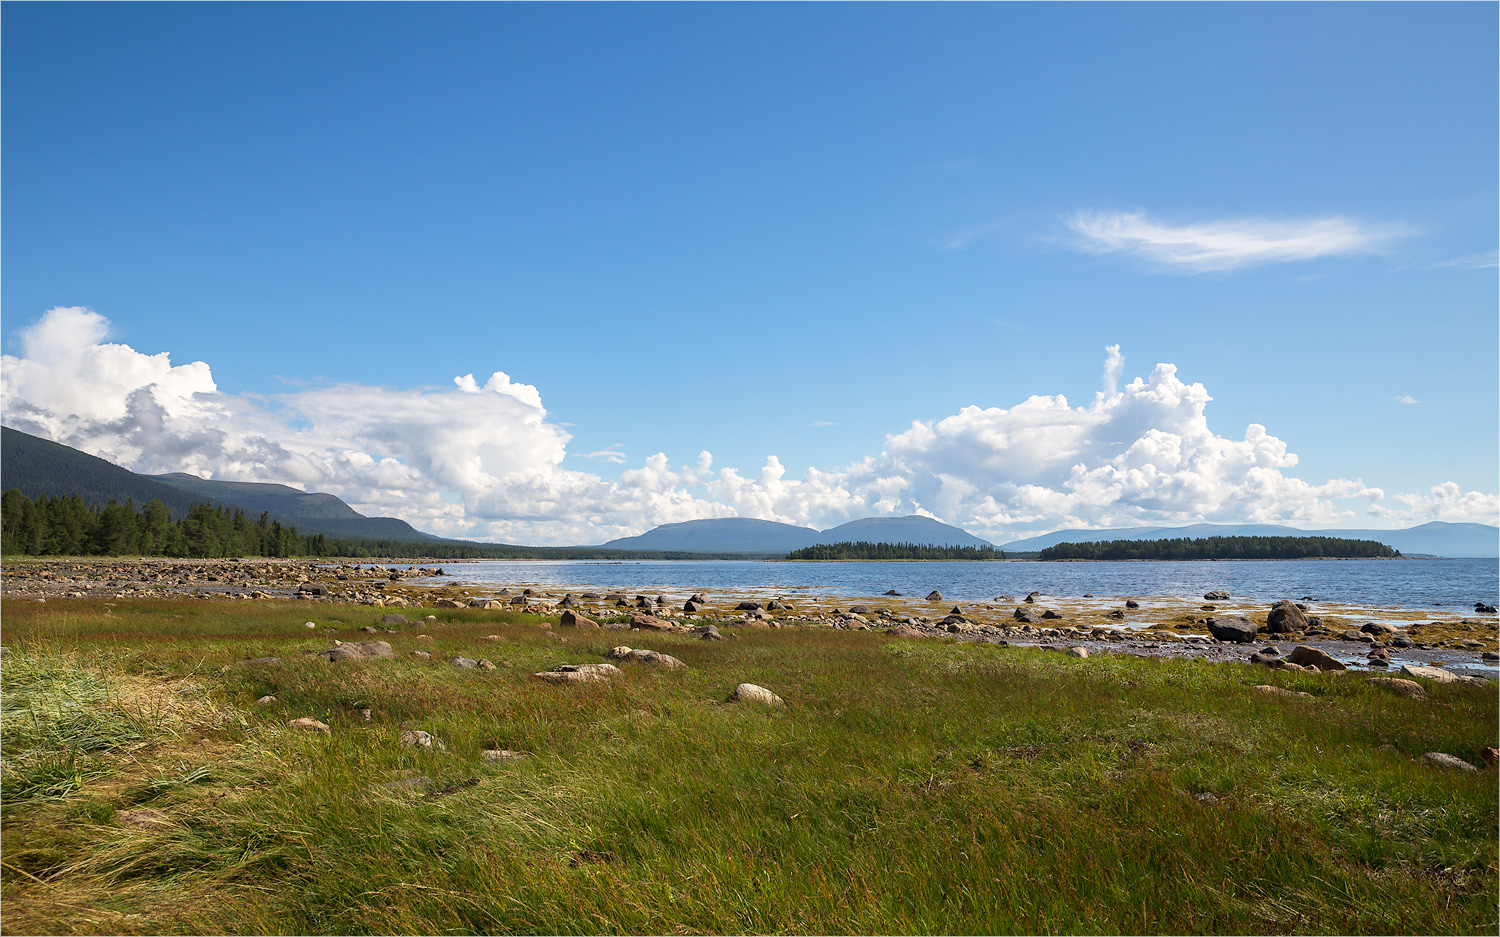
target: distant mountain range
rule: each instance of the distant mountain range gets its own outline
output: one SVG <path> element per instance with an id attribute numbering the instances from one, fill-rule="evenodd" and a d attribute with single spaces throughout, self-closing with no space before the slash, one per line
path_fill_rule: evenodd
<path id="1" fill-rule="evenodd" d="M 1320 536 L 1379 541 L 1407 555 L 1426 555 L 1448 557 L 1500 557 L 1500 527 L 1470 523 L 1431 522 L 1416 527 L 1392 530 L 1368 529 L 1338 529 L 1308 530 L 1277 525 L 1251 524 L 1238 525 L 1200 524 L 1178 527 L 1139 527 L 1098 530 L 1061 530 L 1035 537 L 1002 544 L 1001 548 L 1008 552 L 1033 552 L 1064 542 L 1080 543 L 1113 540 L 1147 540 L 1241 536 Z"/>
<path id="2" fill-rule="evenodd" d="M 702 519 L 659 526 L 641 535 L 609 541 L 602 546 L 611 549 L 713 553 L 783 554 L 815 545 L 845 542 L 906 543 L 929 545 L 988 546 L 993 545 L 960 529 L 923 516 L 862 518 L 821 532 L 813 528 L 748 518 Z"/>
<path id="3" fill-rule="evenodd" d="M 258 518 L 262 512 L 304 534 L 321 533 L 333 538 L 443 544 L 473 544 L 431 536 L 396 518 L 363 516 L 332 494 L 306 492 L 279 484 L 215 481 L 179 473 L 152 476 L 136 474 L 97 457 L 6 427 L 0 427 L 0 489 L 17 488 L 29 497 L 78 495 L 90 503 L 161 500 L 179 517 L 195 503 L 207 502 Z M 671 553 L 783 555 L 812 545 L 858 542 L 984 547 L 992 543 L 926 516 L 864 518 L 824 530 L 750 518 L 718 518 L 662 525 L 638 536 L 608 541 L 602 549 Z M 1264 524 L 1199 524 L 1181 527 L 1140 527 L 1097 530 L 1062 530 L 1000 545 L 1006 552 L 1033 552 L 1058 543 L 1127 539 L 1146 540 L 1224 536 L 1325 536 L 1373 540 L 1390 545 L 1404 554 L 1455 557 L 1500 557 L 1500 528 L 1483 524 L 1433 522 L 1401 530 L 1352 529 L 1310 530 Z"/>
<path id="4" fill-rule="evenodd" d="M 303 534 L 320 533 L 335 538 L 416 542 L 440 541 L 396 518 L 365 517 L 331 494 L 308 493 L 284 485 L 206 480 L 180 473 L 155 476 L 137 474 L 92 455 L 6 427 L 0 427 L 0 490 L 19 489 L 29 497 L 78 495 L 88 503 L 133 500 L 138 507 L 153 499 L 161 499 L 176 516 L 184 516 L 193 504 L 206 502 L 220 507 L 243 510 L 252 520 L 264 513 Z"/>

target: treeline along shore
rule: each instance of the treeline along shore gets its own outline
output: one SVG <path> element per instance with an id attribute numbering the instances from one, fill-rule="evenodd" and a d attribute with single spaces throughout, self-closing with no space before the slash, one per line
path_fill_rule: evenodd
<path id="1" fill-rule="evenodd" d="M 1155 540 L 1117 540 L 1079 543 L 1065 542 L 1040 550 L 1039 558 L 1043 560 L 1093 560 L 1097 561 L 1138 560 L 1277 559 L 1364 558 L 1399 558 L 1403 555 L 1387 545 L 1374 541 L 1311 536 L 1279 537 L 1240 536 L 1190 539 L 1182 538 Z"/>

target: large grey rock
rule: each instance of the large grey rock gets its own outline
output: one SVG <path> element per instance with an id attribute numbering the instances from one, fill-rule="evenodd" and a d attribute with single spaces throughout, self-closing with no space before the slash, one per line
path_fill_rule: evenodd
<path id="1" fill-rule="evenodd" d="M 1408 698 L 1423 699 L 1427 696 L 1425 689 L 1418 683 L 1414 681 L 1392 677 L 1374 677 L 1369 680 L 1370 684 Z"/>
<path id="2" fill-rule="evenodd" d="M 1342 671 L 1347 670 L 1346 666 L 1323 651 L 1306 645 L 1298 645 L 1285 657 L 1288 662 L 1302 666 L 1315 666 L 1321 671 Z"/>
<path id="3" fill-rule="evenodd" d="M 569 683 L 581 683 L 604 682 L 622 674 L 613 664 L 601 664 L 559 665 L 550 671 L 538 672 L 533 675 L 548 682 L 564 684 Z"/>
<path id="4" fill-rule="evenodd" d="M 781 698 L 766 688 L 751 683 L 743 683 L 736 686 L 731 698 L 735 702 L 753 702 L 771 705 L 779 705 L 784 702 Z"/>
<path id="5" fill-rule="evenodd" d="M 1231 598 L 1230 594 L 1221 590 L 1214 590 L 1205 594 L 1203 598 L 1208 601 L 1226 601 Z"/>
<path id="6" fill-rule="evenodd" d="M 319 732 L 324 734 L 328 734 L 332 731 L 328 725 L 314 718 L 308 717 L 302 717 L 288 721 L 287 726 L 290 728 L 305 731 Z"/>
<path id="7" fill-rule="evenodd" d="M 1041 614 L 1033 608 L 1029 608 L 1017 607 L 1013 613 L 1013 619 L 1030 624 L 1039 624 L 1042 619 Z"/>
<path id="8" fill-rule="evenodd" d="M 624 646 L 612 648 L 608 655 L 612 659 L 623 662 L 632 661 L 653 666 L 659 666 L 674 670 L 686 669 L 687 665 L 675 657 L 652 650 L 644 649 L 634 649 Z"/>
<path id="9" fill-rule="evenodd" d="M 1422 757 L 1423 762 L 1439 767 L 1453 769 L 1468 772 L 1473 772 L 1477 770 L 1475 766 L 1450 754 L 1438 752 L 1427 752 Z"/>
<path id="10" fill-rule="evenodd" d="M 1360 631 L 1367 634 L 1376 635 L 1392 634 L 1396 632 L 1396 628 L 1390 624 L 1379 622 L 1366 622 L 1360 627 Z"/>
<path id="11" fill-rule="evenodd" d="M 1233 643 L 1252 643 L 1256 640 L 1257 626 L 1244 616 L 1215 616 L 1207 620 L 1207 626 L 1211 635 L 1218 640 Z"/>
<path id="12" fill-rule="evenodd" d="M 410 623 L 406 616 L 396 613 L 384 615 L 381 620 L 382 626 L 391 627 L 406 625 Z"/>
<path id="13" fill-rule="evenodd" d="M 1267 631 L 1272 634 L 1300 633 L 1306 630 L 1309 626 L 1308 618 L 1300 607 L 1295 603 L 1289 600 L 1281 600 L 1273 604 L 1267 618 Z"/>
<path id="14" fill-rule="evenodd" d="M 1251 689 L 1265 694 L 1270 695 L 1292 698 L 1312 698 L 1310 693 L 1290 690 L 1282 687 L 1263 685 L 1251 686 Z"/>
<path id="15" fill-rule="evenodd" d="M 1430 666 L 1403 665 L 1400 672 L 1408 677 L 1425 678 L 1441 684 L 1461 682 L 1462 678 L 1443 668 Z"/>
<path id="16" fill-rule="evenodd" d="M 319 653 L 318 657 L 331 662 L 347 660 L 393 658 L 393 650 L 388 642 L 378 640 L 364 641 L 343 643 L 329 650 Z"/>

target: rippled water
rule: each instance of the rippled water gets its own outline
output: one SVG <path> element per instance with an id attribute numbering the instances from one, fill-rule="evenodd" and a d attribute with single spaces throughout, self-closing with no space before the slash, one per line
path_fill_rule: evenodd
<path id="1" fill-rule="evenodd" d="M 590 586 L 605 590 L 681 594 L 704 591 L 720 594 L 763 591 L 873 597 L 892 589 L 907 595 L 925 595 L 935 589 L 954 601 L 986 601 L 1002 595 L 1021 596 L 1033 590 L 1053 596 L 1158 596 L 1196 598 L 1211 590 L 1225 590 L 1240 600 L 1269 601 L 1310 596 L 1319 601 L 1404 608 L 1472 607 L 1477 600 L 1494 605 L 1500 592 L 1500 563 L 1493 559 L 1439 559 L 1431 560 L 1342 560 L 1122 562 L 836 562 L 802 563 L 751 561 L 490 561 L 448 564 L 445 571 L 459 580 L 489 586 Z"/>

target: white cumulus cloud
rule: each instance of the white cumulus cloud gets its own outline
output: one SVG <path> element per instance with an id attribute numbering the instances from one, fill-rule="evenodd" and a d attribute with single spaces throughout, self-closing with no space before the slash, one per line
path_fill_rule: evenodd
<path id="1" fill-rule="evenodd" d="M 1462 491 L 1452 482 L 1393 498 L 1357 479 L 1303 480 L 1292 474 L 1298 458 L 1262 425 L 1252 423 L 1238 436 L 1222 436 L 1208 426 L 1206 387 L 1183 380 L 1171 363 L 1120 386 L 1126 362 L 1117 345 L 1107 349 L 1102 389 L 1086 406 L 1073 406 L 1062 396 L 1038 395 L 1007 408 L 972 406 L 887 436 L 882 450 L 852 464 L 791 477 L 777 455 L 769 454 L 757 470 L 716 466 L 708 450 L 681 466 L 659 451 L 613 479 L 563 467 L 572 435 L 548 417 L 540 390 L 497 370 L 482 383 L 471 374 L 455 377 L 452 386 L 405 388 L 348 382 L 257 397 L 221 393 L 203 361 L 174 366 L 166 353 L 147 354 L 107 340 L 107 320 L 90 310 L 58 307 L 20 334 L 21 355 L 0 358 L 4 423 L 147 473 L 186 471 L 208 478 L 278 482 L 339 495 L 364 514 L 399 517 L 439 535 L 524 543 L 596 543 L 661 524 L 708 517 L 749 516 L 823 528 L 863 516 L 925 514 L 1002 542 L 1037 530 L 1219 521 L 1292 522 L 1315 526 L 1347 522 L 1359 509 L 1388 520 L 1462 519 L 1494 523 L 1498 510 L 1495 495 Z M 573 455 L 623 464 L 627 457 L 612 447 Z"/>
<path id="2" fill-rule="evenodd" d="M 1340 216 L 1291 220 L 1247 218 L 1174 225 L 1152 219 L 1142 212 L 1080 211 L 1063 220 L 1077 238 L 1077 247 L 1089 253 L 1120 253 L 1136 256 L 1158 267 L 1191 273 L 1224 271 L 1270 263 L 1302 261 L 1325 257 L 1374 253 L 1401 232 L 1395 228 L 1363 225 Z"/>

